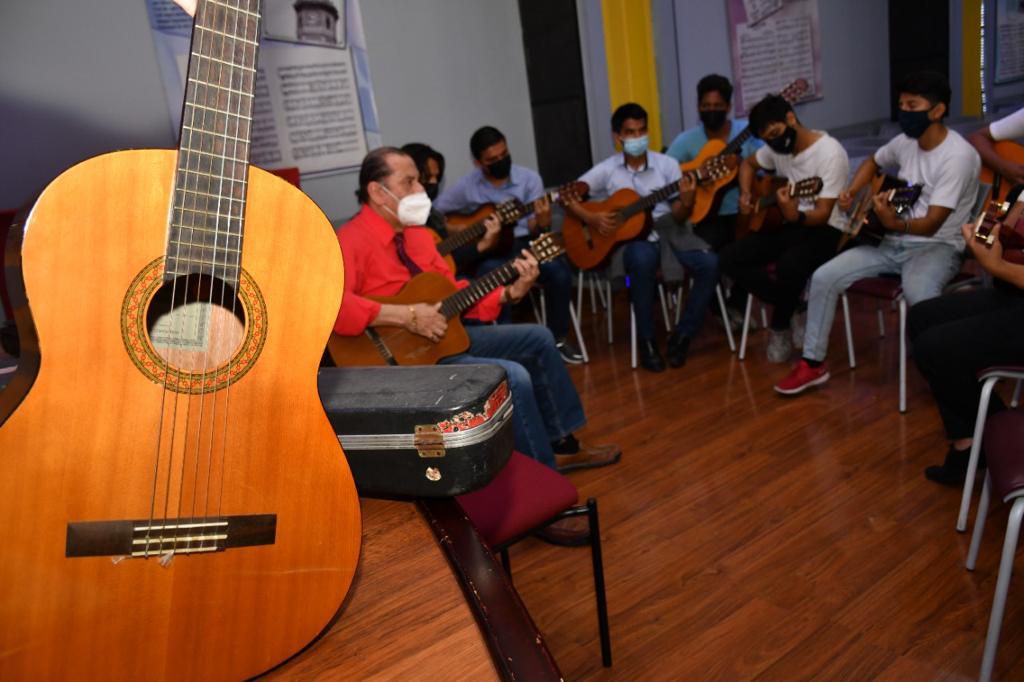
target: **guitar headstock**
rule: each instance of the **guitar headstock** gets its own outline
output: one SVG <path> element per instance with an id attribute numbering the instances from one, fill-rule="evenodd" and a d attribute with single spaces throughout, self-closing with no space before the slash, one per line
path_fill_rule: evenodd
<path id="1" fill-rule="evenodd" d="M 565 252 L 564 246 L 564 242 L 560 234 L 548 232 L 541 235 L 530 242 L 530 251 L 539 263 L 545 263 L 553 260 Z"/>
<path id="2" fill-rule="evenodd" d="M 990 247 L 993 245 L 995 237 L 994 232 L 995 227 L 1001 223 L 1007 216 L 1011 207 L 1010 202 L 996 200 L 989 202 L 976 221 L 974 231 L 974 239 Z"/>
<path id="3" fill-rule="evenodd" d="M 811 198 L 817 196 L 821 191 L 823 187 L 823 180 L 819 177 L 811 177 L 799 181 L 794 184 L 791 192 L 791 196 L 802 198 Z"/>
<path id="4" fill-rule="evenodd" d="M 555 200 L 564 205 L 567 203 L 580 202 L 584 196 L 588 193 L 589 189 L 586 183 L 578 181 L 574 181 L 562 185 L 557 191 Z"/>
<path id="5" fill-rule="evenodd" d="M 803 78 L 798 78 L 786 86 L 779 95 L 791 104 L 795 103 L 807 95 L 810 89 L 810 86 L 807 80 Z"/>
<path id="6" fill-rule="evenodd" d="M 738 166 L 739 159 L 737 155 L 731 154 L 713 156 L 705 160 L 701 166 L 702 176 L 701 180 L 717 180 L 727 175 Z"/>
<path id="7" fill-rule="evenodd" d="M 495 212 L 503 225 L 512 225 L 519 221 L 525 213 L 525 208 L 521 201 L 515 198 L 511 198 L 502 202 L 495 207 Z"/>

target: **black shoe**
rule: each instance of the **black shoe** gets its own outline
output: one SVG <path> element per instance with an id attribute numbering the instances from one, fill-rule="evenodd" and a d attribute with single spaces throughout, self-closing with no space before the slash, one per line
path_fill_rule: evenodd
<path id="1" fill-rule="evenodd" d="M 561 357 L 566 364 L 571 364 L 576 365 L 584 363 L 584 358 L 581 352 L 574 346 L 565 340 L 563 340 L 556 343 L 556 347 L 560 353 Z"/>
<path id="2" fill-rule="evenodd" d="M 665 370 L 665 364 L 659 352 L 655 340 L 640 340 L 638 352 L 640 365 L 645 369 L 657 373 Z"/>
<path id="3" fill-rule="evenodd" d="M 676 331 L 669 337 L 667 352 L 667 358 L 669 366 L 676 368 L 682 367 L 686 362 L 689 347 L 691 338 Z"/>
<path id="4" fill-rule="evenodd" d="M 927 479 L 940 484 L 953 487 L 963 486 L 966 477 L 970 453 L 970 449 L 957 450 L 950 446 L 943 464 L 939 466 L 935 465 L 926 468 L 924 474 Z M 984 454 L 980 455 L 978 463 L 978 470 L 984 469 L 986 465 Z"/>

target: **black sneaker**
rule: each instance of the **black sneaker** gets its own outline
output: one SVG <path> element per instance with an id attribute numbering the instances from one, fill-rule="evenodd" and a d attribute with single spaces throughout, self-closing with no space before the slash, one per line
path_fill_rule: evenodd
<path id="1" fill-rule="evenodd" d="M 581 352 L 575 347 L 567 341 L 564 340 L 557 343 L 556 346 L 563 360 L 567 364 L 577 365 L 584 363 L 584 358 Z"/>
<path id="2" fill-rule="evenodd" d="M 676 331 L 670 336 L 667 351 L 667 358 L 669 366 L 675 368 L 681 367 L 685 364 L 690 343 L 691 338 Z"/>
<path id="3" fill-rule="evenodd" d="M 927 479 L 940 484 L 953 487 L 962 486 L 966 478 L 970 453 L 970 449 L 957 450 L 950 446 L 943 464 L 926 467 L 924 474 Z M 979 471 L 987 467 L 983 453 L 979 456 L 978 467 Z"/>

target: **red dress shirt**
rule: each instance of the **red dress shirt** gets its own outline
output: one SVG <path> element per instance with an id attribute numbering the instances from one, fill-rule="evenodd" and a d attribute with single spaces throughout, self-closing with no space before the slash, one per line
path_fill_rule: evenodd
<path id="1" fill-rule="evenodd" d="M 334 332 L 353 337 L 363 332 L 379 314 L 381 304 L 365 296 L 395 296 L 412 277 L 398 256 L 394 241 L 395 229 L 367 205 L 363 205 L 359 214 L 338 229 L 337 233 L 344 261 L 344 293 Z M 470 285 L 464 280 L 457 281 L 438 251 L 430 231 L 424 227 L 408 227 L 404 229 L 406 253 L 425 272 L 441 273 L 460 289 Z M 467 318 L 491 321 L 497 318 L 501 308 L 500 298 L 504 287 L 498 287 L 465 313 Z"/>

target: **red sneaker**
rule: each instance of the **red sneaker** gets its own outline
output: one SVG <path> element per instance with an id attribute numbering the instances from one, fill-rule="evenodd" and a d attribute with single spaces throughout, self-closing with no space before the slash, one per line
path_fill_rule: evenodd
<path id="1" fill-rule="evenodd" d="M 829 380 L 830 375 L 824 363 L 816 368 L 812 368 L 804 359 L 800 359 L 790 374 L 774 386 L 775 391 L 784 395 L 796 395 L 814 386 L 823 384 Z"/>

